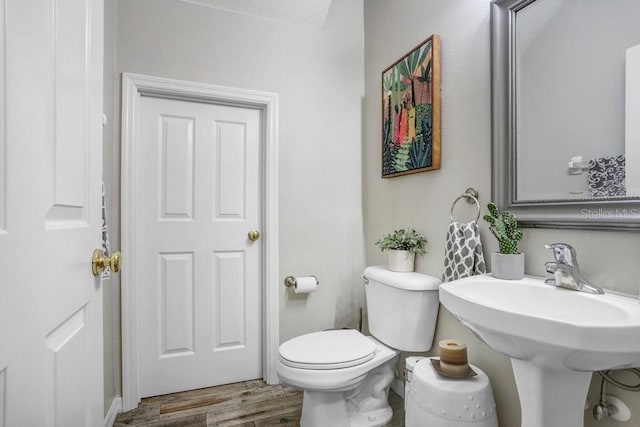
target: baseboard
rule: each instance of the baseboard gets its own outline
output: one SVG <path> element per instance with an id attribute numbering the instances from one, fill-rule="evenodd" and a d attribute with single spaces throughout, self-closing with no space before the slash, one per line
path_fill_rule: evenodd
<path id="1" fill-rule="evenodd" d="M 112 427 L 118 414 L 122 412 L 122 397 L 117 396 L 113 398 L 110 408 L 105 416 L 104 423 L 104 427 Z"/>
<path id="2" fill-rule="evenodd" d="M 391 389 L 402 398 L 404 399 L 405 397 L 404 388 L 404 384 L 401 380 L 396 378 L 392 383 L 391 385 Z"/>

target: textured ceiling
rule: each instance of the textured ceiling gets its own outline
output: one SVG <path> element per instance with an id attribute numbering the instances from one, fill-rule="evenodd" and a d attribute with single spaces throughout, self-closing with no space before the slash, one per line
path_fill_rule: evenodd
<path id="1" fill-rule="evenodd" d="M 331 4 L 331 0 L 180 0 L 186 3 L 190 3 L 212 8 L 245 15 L 295 24 L 302 25 L 314 28 L 322 28 L 329 10 Z"/>

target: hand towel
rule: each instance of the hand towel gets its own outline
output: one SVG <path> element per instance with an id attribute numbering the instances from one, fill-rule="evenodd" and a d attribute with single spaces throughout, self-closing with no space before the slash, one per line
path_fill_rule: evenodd
<path id="1" fill-rule="evenodd" d="M 110 249 L 109 236 L 107 224 L 106 202 L 105 199 L 105 187 L 103 182 L 102 185 L 102 251 L 106 257 L 110 256 Z M 102 273 L 101 276 L 102 279 L 106 279 L 110 278 L 110 274 L 111 272 L 110 268 L 105 268 Z"/>
<path id="2" fill-rule="evenodd" d="M 469 223 L 463 223 L 452 221 L 449 226 L 446 239 L 445 257 L 443 277 L 443 282 L 446 282 L 474 275 L 486 273 L 486 268 L 480 236 L 478 224 L 474 221 Z"/>
<path id="3" fill-rule="evenodd" d="M 596 158 L 589 161 L 588 168 L 588 189 L 591 196 L 595 197 L 626 196 L 625 179 L 625 155 L 615 156 Z"/>

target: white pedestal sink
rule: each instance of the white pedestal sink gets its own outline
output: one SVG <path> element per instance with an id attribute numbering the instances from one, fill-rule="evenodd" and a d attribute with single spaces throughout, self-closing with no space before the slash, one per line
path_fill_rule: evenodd
<path id="1" fill-rule="evenodd" d="M 497 351 L 511 357 L 522 410 L 522 427 L 584 427 L 584 403 L 593 371 L 640 366 L 640 305 L 637 299 L 613 294 L 596 295 L 545 285 L 542 279 L 500 280 L 488 275 L 479 275 L 443 284 L 440 288 L 440 302 L 480 339 Z"/>

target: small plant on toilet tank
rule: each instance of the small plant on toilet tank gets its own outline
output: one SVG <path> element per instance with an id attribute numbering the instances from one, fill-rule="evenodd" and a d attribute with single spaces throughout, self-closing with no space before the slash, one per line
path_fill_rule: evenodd
<path id="1" fill-rule="evenodd" d="M 393 271 L 404 272 L 409 272 L 414 271 L 415 255 L 421 255 L 426 253 L 425 246 L 427 240 L 425 236 L 420 234 L 414 229 L 398 229 L 378 239 L 375 243 L 382 251 L 389 251 L 388 258 L 388 268 Z"/>
<path id="2" fill-rule="evenodd" d="M 483 219 L 490 224 L 489 229 L 498 241 L 499 248 L 499 252 L 492 252 L 492 273 L 495 277 L 505 279 L 520 279 L 524 277 L 524 254 L 518 252 L 518 243 L 523 237 L 523 233 L 518 228 L 518 224 L 515 216 L 507 211 L 500 212 L 495 204 L 492 202 L 488 204 L 489 214 L 484 214 Z"/>

